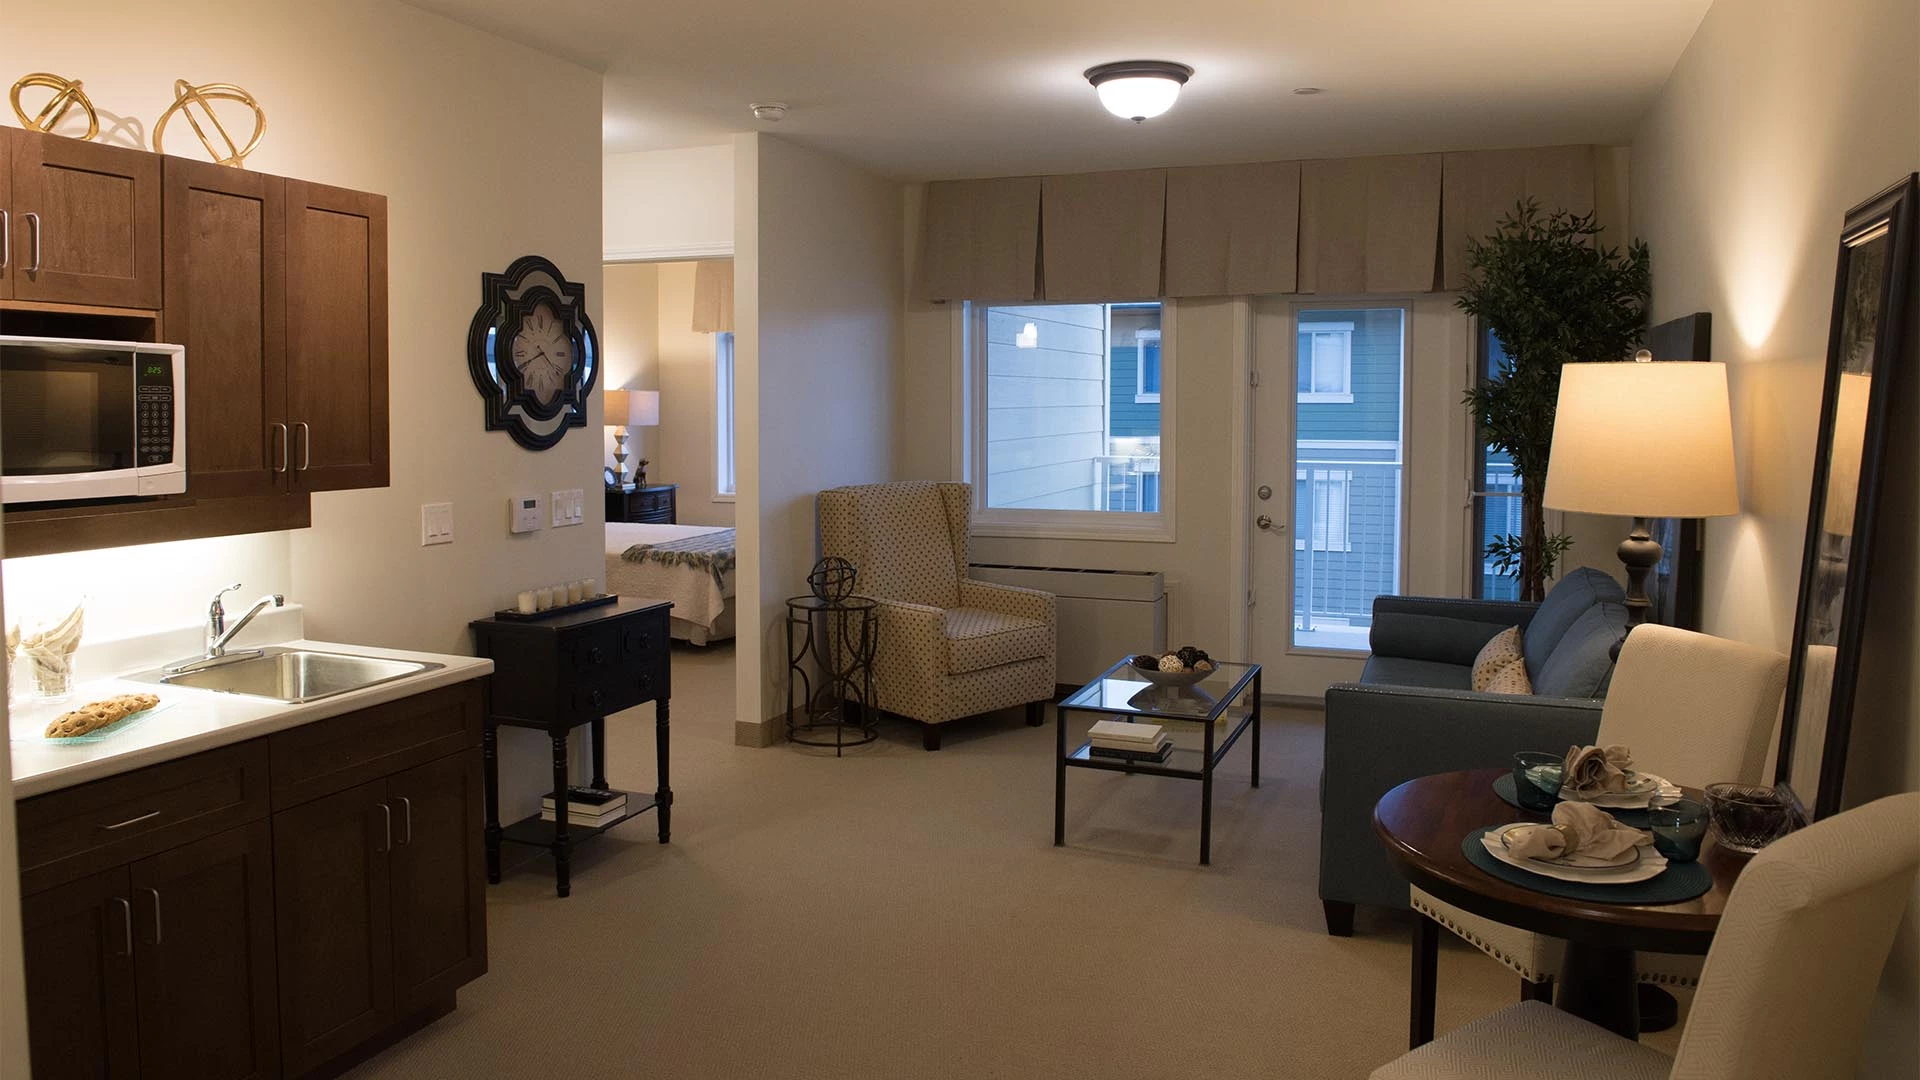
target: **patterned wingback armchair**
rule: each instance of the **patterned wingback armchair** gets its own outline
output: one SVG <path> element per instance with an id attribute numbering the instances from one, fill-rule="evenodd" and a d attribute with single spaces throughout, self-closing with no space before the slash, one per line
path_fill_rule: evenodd
<path id="1" fill-rule="evenodd" d="M 971 487 L 964 483 L 913 482 L 844 487 L 820 492 L 818 506 L 824 554 L 845 558 L 856 567 L 856 593 L 879 601 L 875 681 L 878 708 L 922 722 L 926 749 L 939 749 L 942 724 L 960 718 L 1025 704 L 1029 724 L 1040 724 L 1055 688 L 1055 599 L 1048 593 L 967 579 Z"/>

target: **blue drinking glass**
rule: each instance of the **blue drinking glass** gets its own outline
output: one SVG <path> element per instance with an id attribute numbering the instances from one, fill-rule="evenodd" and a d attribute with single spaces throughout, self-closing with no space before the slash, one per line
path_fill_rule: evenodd
<path id="1" fill-rule="evenodd" d="M 1564 776 L 1563 759 L 1562 755 L 1533 752 L 1523 752 L 1514 755 L 1512 772 L 1516 796 L 1522 807 L 1539 811 L 1551 811 L 1557 802 Z"/>
<path id="2" fill-rule="evenodd" d="M 1654 845 L 1658 852 L 1673 862 L 1692 862 L 1698 859 L 1709 822 L 1708 809 L 1699 802 L 1689 799 L 1680 799 L 1663 805 L 1651 806 L 1647 812 Z"/>

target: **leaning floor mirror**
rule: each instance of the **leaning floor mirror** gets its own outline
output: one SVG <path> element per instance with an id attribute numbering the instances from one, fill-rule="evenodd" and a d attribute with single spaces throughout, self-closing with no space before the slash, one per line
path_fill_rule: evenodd
<path id="1" fill-rule="evenodd" d="M 1875 515 L 1895 380 L 1907 378 L 1909 299 L 1914 287 L 1913 264 L 1917 179 L 1911 176 L 1849 212 L 1842 231 L 1810 507 L 1775 782 L 1809 821 L 1838 811 L 1866 614 L 1865 605 Z"/>

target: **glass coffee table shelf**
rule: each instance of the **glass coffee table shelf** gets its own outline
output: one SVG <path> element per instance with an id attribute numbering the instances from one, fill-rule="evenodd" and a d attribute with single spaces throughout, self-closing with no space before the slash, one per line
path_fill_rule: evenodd
<path id="1" fill-rule="evenodd" d="M 1251 730 L 1252 786 L 1259 787 L 1261 667 L 1257 664 L 1219 662 L 1214 672 L 1193 687 L 1175 688 L 1153 684 L 1123 660 L 1057 705 L 1055 846 L 1065 846 L 1065 780 L 1068 767 L 1200 781 L 1202 785 L 1200 864 L 1209 864 L 1214 770 L 1244 732 Z M 1087 741 L 1069 753 L 1066 730 L 1069 712 L 1127 721 L 1163 724 L 1175 744 L 1166 762 L 1141 762 L 1094 757 Z M 1200 746 L 1192 746 L 1197 733 Z"/>

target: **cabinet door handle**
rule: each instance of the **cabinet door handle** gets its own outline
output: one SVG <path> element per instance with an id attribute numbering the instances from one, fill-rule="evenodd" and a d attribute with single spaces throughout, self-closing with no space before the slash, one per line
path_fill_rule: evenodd
<path id="1" fill-rule="evenodd" d="M 604 657 L 602 649 L 597 646 L 589 648 L 588 658 L 591 664 L 596 665 L 603 663 Z"/>
<path id="2" fill-rule="evenodd" d="M 296 422 L 294 426 L 300 429 L 302 436 L 302 445 L 301 462 L 297 471 L 304 472 L 310 468 L 311 462 L 311 432 L 310 425 L 306 422 Z"/>
<path id="3" fill-rule="evenodd" d="M 102 831 L 113 831 L 128 827 L 160 816 L 164 811 L 158 810 L 109 825 L 102 825 L 97 827 Z"/>
<path id="4" fill-rule="evenodd" d="M 161 896 L 157 889 L 143 887 L 140 891 L 148 894 L 151 898 L 153 918 L 153 936 L 150 944 L 157 946 L 161 944 L 163 939 L 163 934 L 161 904 Z"/>
<path id="5" fill-rule="evenodd" d="M 410 844 L 412 839 L 411 816 L 411 804 L 410 799 L 403 797 L 397 797 L 396 801 L 400 803 L 402 811 L 402 839 L 398 842 L 402 845 Z"/>
<path id="6" fill-rule="evenodd" d="M 121 956 L 132 956 L 134 948 L 132 920 L 132 906 L 128 899 L 120 897 L 114 897 L 111 902 L 120 906 L 122 915 L 124 951 L 115 954 Z"/>
<path id="7" fill-rule="evenodd" d="M 279 465 L 272 471 L 277 474 L 288 472 L 290 467 L 290 452 L 291 432 L 286 422 L 272 422 L 271 427 L 279 429 L 280 435 L 280 446 Z"/>
<path id="8" fill-rule="evenodd" d="M 41 268 L 42 256 L 41 223 L 40 214 L 28 211 L 24 216 L 29 226 L 31 241 L 31 255 L 32 263 L 24 269 L 30 274 L 36 274 Z"/>
<path id="9" fill-rule="evenodd" d="M 382 845 L 375 850 L 381 853 L 391 852 L 393 846 L 392 839 L 392 815 L 390 806 L 384 802 L 377 805 L 382 812 L 383 818 L 383 840 Z"/>
<path id="10" fill-rule="evenodd" d="M 11 254 L 11 216 L 10 211 L 0 208 L 0 270 L 4 270 L 10 262 Z"/>

